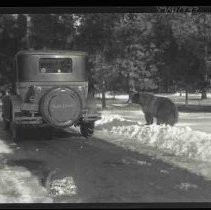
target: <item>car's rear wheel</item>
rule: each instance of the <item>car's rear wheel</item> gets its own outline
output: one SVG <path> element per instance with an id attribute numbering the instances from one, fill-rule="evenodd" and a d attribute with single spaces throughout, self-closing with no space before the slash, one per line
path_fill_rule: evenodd
<path id="1" fill-rule="evenodd" d="M 80 129 L 81 135 L 87 138 L 92 136 L 94 132 L 94 122 L 87 122 L 85 123 L 84 121 L 82 124 L 81 122 Z"/>

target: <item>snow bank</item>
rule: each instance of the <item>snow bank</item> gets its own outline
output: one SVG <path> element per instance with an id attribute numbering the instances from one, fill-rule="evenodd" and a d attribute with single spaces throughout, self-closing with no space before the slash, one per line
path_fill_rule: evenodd
<path id="1" fill-rule="evenodd" d="M 0 140 L 0 203 L 48 203 L 53 201 L 49 196 L 47 190 L 43 187 L 41 185 L 38 179 L 34 176 L 26 169 L 22 167 L 12 167 L 6 165 L 5 157 L 4 159 L 4 154 L 8 154 L 13 153 L 13 150 L 2 140 Z"/>
<path id="2" fill-rule="evenodd" d="M 5 143 L 3 142 L 5 141 L 0 140 L 0 155 L 3 154 L 7 154 L 12 153 L 12 149 Z"/>
<path id="3" fill-rule="evenodd" d="M 115 95 L 109 92 L 106 92 L 105 96 L 107 100 L 108 99 L 115 99 L 113 98 L 123 100 L 128 100 L 129 97 L 128 94 L 120 94 L 122 95 L 118 94 Z M 99 93 L 95 95 L 97 98 L 102 98 L 102 94 L 100 93 Z"/>
<path id="4" fill-rule="evenodd" d="M 174 188 L 187 191 L 191 189 L 196 189 L 199 187 L 197 185 L 189 183 L 182 182 L 181 184 L 175 186 Z"/>
<path id="5" fill-rule="evenodd" d="M 167 126 L 163 125 L 159 126 L 155 124 L 148 126 L 144 125 L 143 122 L 126 120 L 122 117 L 118 115 L 103 114 L 102 119 L 96 122 L 96 128 L 126 137 L 127 141 L 129 141 L 137 147 L 137 143 L 139 143 L 154 147 L 160 150 L 176 155 L 180 156 L 181 155 L 193 159 L 203 161 L 211 161 L 211 135 L 204 132 L 197 131 L 193 131 L 190 127 L 175 127 Z"/>
<path id="6" fill-rule="evenodd" d="M 30 173 L 29 171 L 22 167 L 13 167 L 5 166 L 1 168 L 0 169 L 0 177 L 1 175 L 0 184 L 0 203 L 48 203 L 52 202 L 52 200 L 48 195 L 48 193 L 46 189 L 40 185 L 39 180 Z"/>
<path id="7" fill-rule="evenodd" d="M 62 195 L 69 196 L 75 195 L 77 192 L 77 188 L 74 181 L 72 177 L 64 177 L 63 179 L 59 179 L 53 180 L 51 184 L 50 185 L 50 195 L 53 196 L 53 197 Z"/>

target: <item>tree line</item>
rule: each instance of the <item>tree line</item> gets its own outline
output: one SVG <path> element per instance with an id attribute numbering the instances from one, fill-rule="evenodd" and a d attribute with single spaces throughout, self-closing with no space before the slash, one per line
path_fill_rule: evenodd
<path id="1" fill-rule="evenodd" d="M 89 59 L 88 66 L 90 83 L 95 91 L 101 93 L 103 97 L 102 104 L 105 108 L 105 92 L 108 91 L 130 93 L 135 90 L 139 91 L 168 92 L 185 91 L 188 100 L 188 93 L 198 91 L 202 92 L 202 99 L 206 97 L 206 93 L 209 87 L 209 67 L 207 61 L 209 59 L 211 18 L 209 14 L 189 13 L 86 13 L 82 14 L 0 14 L 0 85 L 3 86 L 15 81 L 14 56 L 17 51 L 25 49 L 33 49 L 38 50 L 42 49 L 75 50 L 86 51 L 89 55 Z"/>

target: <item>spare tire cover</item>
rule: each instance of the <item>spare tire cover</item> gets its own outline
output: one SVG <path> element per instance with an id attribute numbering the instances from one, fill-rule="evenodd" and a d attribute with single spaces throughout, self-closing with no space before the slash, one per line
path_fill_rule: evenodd
<path id="1" fill-rule="evenodd" d="M 75 90 L 68 88 L 64 87 L 66 88 L 56 88 L 52 89 L 43 96 L 41 100 L 40 107 L 40 111 L 44 120 L 46 120 L 50 125 L 58 127 L 64 127 L 73 125 L 79 118 L 81 114 L 82 108 L 82 104 L 81 99 L 79 95 Z"/>

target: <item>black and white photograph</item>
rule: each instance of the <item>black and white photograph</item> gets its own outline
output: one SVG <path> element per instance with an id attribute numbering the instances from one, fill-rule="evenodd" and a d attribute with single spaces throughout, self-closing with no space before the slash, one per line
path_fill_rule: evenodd
<path id="1" fill-rule="evenodd" d="M 177 203 L 211 203 L 211 11 L 204 11 L 198 6 L 157 6 L 147 10 L 144 6 L 133 10 L 109 8 L 77 9 L 46 11 L 42 7 L 41 12 L 25 9 L 25 12 L 13 12 L 0 8 L 0 204 L 67 204 L 98 204 L 102 206 L 106 204 Z"/>

